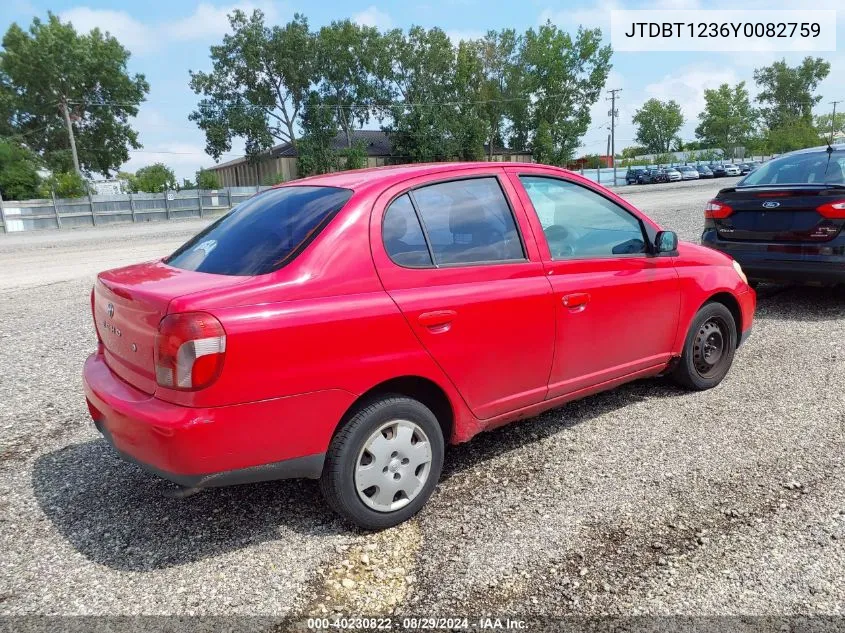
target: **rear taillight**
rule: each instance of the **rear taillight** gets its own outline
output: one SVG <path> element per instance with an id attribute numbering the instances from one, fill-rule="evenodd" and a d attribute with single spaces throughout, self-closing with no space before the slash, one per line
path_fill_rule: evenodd
<path id="1" fill-rule="evenodd" d="M 159 324 L 159 331 L 155 341 L 155 362 L 156 382 L 160 386 L 172 389 L 189 391 L 202 389 L 215 381 L 221 372 L 225 356 L 226 346 L 226 334 L 220 322 L 212 315 L 200 312 L 167 315 Z"/>
<path id="2" fill-rule="evenodd" d="M 728 205 L 721 202 L 715 199 L 708 202 L 705 208 L 705 219 L 723 219 L 728 217 L 733 213 L 733 209 Z"/>
<path id="3" fill-rule="evenodd" d="M 820 206 L 816 209 L 819 214 L 828 219 L 845 219 L 845 200 L 840 200 L 832 202 Z"/>

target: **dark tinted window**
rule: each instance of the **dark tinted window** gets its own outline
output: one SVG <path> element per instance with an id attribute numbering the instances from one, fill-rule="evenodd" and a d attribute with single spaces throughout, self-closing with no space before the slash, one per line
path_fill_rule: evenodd
<path id="1" fill-rule="evenodd" d="M 425 267 L 433 265 L 418 219 L 407 194 L 396 199 L 387 210 L 383 219 L 382 234 L 386 251 L 393 261 L 401 266 L 416 267 Z"/>
<path id="2" fill-rule="evenodd" d="M 413 195 L 427 232 L 438 265 L 461 263 L 507 261 L 524 259 L 524 254 L 512 213 L 496 177 L 468 179 L 435 184 L 414 190 Z"/>
<path id="3" fill-rule="evenodd" d="M 646 253 L 646 245 L 639 220 L 618 205 L 585 187 L 570 182 L 543 177 L 521 176 L 521 180 L 538 215 L 553 259 L 594 258 Z"/>
<path id="4" fill-rule="evenodd" d="M 273 271 L 289 261 L 320 232 L 325 225 L 343 206 L 352 194 L 350 190 L 328 187 L 294 186 L 268 190 L 240 204 L 228 214 L 207 228 L 177 250 L 166 262 L 172 266 L 200 272 L 230 275 L 260 275 Z"/>
<path id="5" fill-rule="evenodd" d="M 789 155 L 773 159 L 748 174 L 738 185 L 807 184 L 845 184 L 845 152 L 835 151 L 829 155 L 825 150 L 814 152 Z"/>

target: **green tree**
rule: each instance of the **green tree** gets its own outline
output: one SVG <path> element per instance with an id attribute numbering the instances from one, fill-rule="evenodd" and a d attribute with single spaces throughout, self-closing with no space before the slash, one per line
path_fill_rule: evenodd
<path id="1" fill-rule="evenodd" d="M 173 171 L 165 165 L 161 163 L 156 163 L 137 170 L 133 186 L 137 192 L 160 193 L 166 190 L 173 190 L 177 189 L 176 179 Z"/>
<path id="2" fill-rule="evenodd" d="M 517 95 L 522 75 L 518 57 L 522 41 L 513 29 L 505 29 L 499 32 L 489 30 L 485 37 L 476 43 L 482 63 L 483 80 L 481 85 L 479 110 L 486 123 L 488 154 L 488 158 L 492 160 L 495 145 L 504 146 L 508 122 L 512 116 L 514 99 Z"/>
<path id="3" fill-rule="evenodd" d="M 332 109 L 323 107 L 324 102 L 321 97 L 316 91 L 312 91 L 305 103 L 302 118 L 302 135 L 298 144 L 298 171 L 300 176 L 305 176 L 332 172 L 339 168 L 339 156 L 333 145 L 337 132 L 337 123 Z"/>
<path id="4" fill-rule="evenodd" d="M 35 17 L 27 33 L 14 22 L 4 35 L 0 55 L 0 107 L 7 127 L 13 132 L 26 135 L 27 144 L 44 159 L 54 171 L 69 171 L 73 165 L 67 128 L 63 113 L 66 108 L 73 128 L 80 167 L 84 173 L 98 172 L 108 176 L 129 158 L 129 148 L 140 148 L 137 132 L 130 126 L 129 119 L 136 116 L 149 87 L 143 75 L 130 75 L 127 69 L 130 53 L 113 36 L 95 29 L 86 35 L 79 35 L 70 23 L 64 24 L 51 12 L 46 23 Z"/>
<path id="5" fill-rule="evenodd" d="M 799 118 L 784 121 L 781 127 L 773 128 L 768 130 L 766 141 L 767 148 L 773 153 L 782 153 L 819 145 L 824 142 L 818 130 L 805 119 Z"/>
<path id="6" fill-rule="evenodd" d="M 833 119 L 833 114 L 828 114 L 820 115 L 815 118 L 815 126 L 819 131 L 821 133 L 829 139 L 831 134 L 834 134 L 838 132 L 845 132 L 845 112 L 837 112 L 835 116 L 835 122 Z"/>
<path id="7" fill-rule="evenodd" d="M 265 175 L 261 180 L 261 185 L 266 186 L 271 186 L 283 183 L 285 180 L 284 176 L 280 173 L 279 173 Z"/>
<path id="8" fill-rule="evenodd" d="M 319 92 L 325 105 L 333 110 L 339 129 L 344 133 L 347 147 L 353 147 L 353 130 L 359 129 L 369 121 L 371 112 L 377 100 L 378 88 L 374 75 L 376 68 L 376 55 L 381 43 L 381 36 L 377 29 L 356 24 L 348 20 L 334 22 L 320 29 L 316 36 L 316 78 Z"/>
<path id="9" fill-rule="evenodd" d="M 727 152 L 738 146 L 744 146 L 756 127 L 756 113 L 751 105 L 745 82 L 741 82 L 732 88 L 726 83 L 715 89 L 704 89 L 705 108 L 699 115 L 700 123 L 696 129 L 695 134 L 705 145 L 722 148 Z"/>
<path id="10" fill-rule="evenodd" d="M 53 194 L 58 198 L 79 198 L 87 195 L 87 188 L 86 183 L 78 173 L 73 171 L 65 172 L 55 173 L 41 183 L 39 191 L 39 197 L 44 198 L 50 198 Z"/>
<path id="11" fill-rule="evenodd" d="M 266 26 L 264 14 L 257 9 L 248 17 L 242 10 L 235 10 L 229 17 L 232 33 L 225 35 L 222 44 L 211 47 L 212 72 L 191 72 L 190 87 L 201 97 L 197 109 L 188 116 L 205 132 L 207 152 L 216 159 L 231 150 L 232 138 L 245 138 L 247 155 L 255 156 L 278 142 L 297 142 L 297 121 L 316 74 L 316 52 L 315 37 L 309 30 L 306 18 L 298 14 L 284 26 Z"/>
<path id="12" fill-rule="evenodd" d="M 672 146 L 678 139 L 677 135 L 684 122 L 684 118 L 679 104 L 673 100 L 664 102 L 653 98 L 645 102 L 641 108 L 634 113 L 633 122 L 637 126 L 636 140 L 649 149 L 650 153 L 664 153 L 670 151 Z"/>
<path id="13" fill-rule="evenodd" d="M 213 170 L 201 169 L 196 172 L 196 188 L 204 190 L 215 190 L 220 188 L 219 180 L 216 173 Z"/>
<path id="14" fill-rule="evenodd" d="M 821 96 L 814 93 L 818 85 L 830 73 L 830 63 L 821 58 L 815 58 L 807 56 L 796 68 L 788 66 L 785 59 L 755 70 L 754 78 L 760 89 L 756 100 L 763 105 L 760 109 L 762 119 L 769 130 L 782 129 L 798 120 L 804 121 L 808 125 L 812 125 L 812 108 L 821 100 Z"/>
<path id="15" fill-rule="evenodd" d="M 0 194 L 4 200 L 24 200 L 37 197 L 42 179 L 39 174 L 40 160 L 33 152 L 26 147 L 10 139 L 0 138 Z"/>
<path id="16" fill-rule="evenodd" d="M 527 141 L 538 161 L 564 165 L 571 159 L 590 123 L 590 108 L 598 100 L 611 67 L 610 60 L 612 51 L 610 46 L 602 46 L 601 30 L 579 28 L 574 38 L 567 32 L 548 22 L 535 30 L 530 28 L 525 34 L 519 56 L 519 63 L 522 69 L 520 91 L 524 99 L 513 102 L 511 111 L 516 145 Z"/>
<path id="17" fill-rule="evenodd" d="M 346 148 L 337 153 L 342 162 L 344 169 L 348 170 L 365 168 L 367 165 L 367 152 L 363 143 L 360 141 L 353 143 L 352 147 Z"/>
<path id="18" fill-rule="evenodd" d="M 643 146 L 630 146 L 622 149 L 622 154 L 623 158 L 631 159 L 636 157 L 650 153 L 648 148 Z"/>
<path id="19" fill-rule="evenodd" d="M 481 107 L 482 88 L 484 81 L 483 65 L 478 44 L 474 42 L 460 41 L 457 47 L 454 84 L 454 114 L 450 121 L 450 135 L 454 140 L 456 158 L 469 161 L 480 160 L 484 157 L 484 141 L 488 137 L 487 122 Z"/>
<path id="20" fill-rule="evenodd" d="M 138 191 L 136 184 L 136 179 L 135 174 L 131 173 L 132 172 L 119 171 L 116 176 L 117 180 L 122 181 L 126 183 L 125 192 L 130 192 L 134 193 Z"/>
<path id="21" fill-rule="evenodd" d="M 392 119 L 384 128 L 390 137 L 395 154 L 415 162 L 447 161 L 457 154 L 456 144 L 451 132 L 456 108 L 449 103 L 454 99 L 454 87 L 456 68 L 456 57 L 454 48 L 446 33 L 437 27 L 429 30 L 416 26 L 410 29 L 407 36 L 398 28 L 383 35 L 384 46 L 379 51 L 379 66 L 385 97 L 388 101 L 384 114 Z"/>

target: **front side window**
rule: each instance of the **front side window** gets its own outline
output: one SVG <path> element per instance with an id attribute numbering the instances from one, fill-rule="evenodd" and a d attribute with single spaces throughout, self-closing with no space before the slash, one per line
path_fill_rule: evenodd
<path id="1" fill-rule="evenodd" d="M 512 213 L 497 178 L 493 177 L 482 177 L 439 183 L 415 189 L 411 194 L 419 212 L 433 252 L 437 265 L 523 260 L 525 256 Z"/>
<path id="2" fill-rule="evenodd" d="M 620 206 L 587 188 L 567 181 L 545 177 L 521 176 L 521 180 L 540 220 L 553 259 L 601 258 L 646 253 L 646 243 L 639 220 Z"/>
<path id="3" fill-rule="evenodd" d="M 304 186 L 293 186 L 267 190 L 242 203 L 182 246 L 165 261 L 171 266 L 187 270 L 223 275 L 248 276 L 266 274 L 291 261 L 326 225 L 345 204 L 352 194 L 351 190 L 332 187 Z"/>

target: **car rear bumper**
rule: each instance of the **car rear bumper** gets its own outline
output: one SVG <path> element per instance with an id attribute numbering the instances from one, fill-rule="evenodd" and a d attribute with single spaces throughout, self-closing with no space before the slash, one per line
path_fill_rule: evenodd
<path id="1" fill-rule="evenodd" d="M 728 254 L 739 262 L 749 279 L 757 280 L 808 283 L 845 283 L 845 247 L 842 236 L 833 241 L 817 244 L 802 244 L 733 242 L 720 239 L 715 229 L 705 229 L 702 235 L 702 244 Z"/>
<path id="2" fill-rule="evenodd" d="M 195 408 L 174 405 L 139 391 L 112 373 L 99 352 L 86 359 L 83 372 L 84 389 L 90 412 L 97 428 L 124 458 L 159 476 L 184 486 L 209 487 L 294 477 L 317 478 L 321 474 L 325 453 L 337 423 L 355 399 L 354 395 L 341 390 L 329 390 L 225 407 Z"/>

